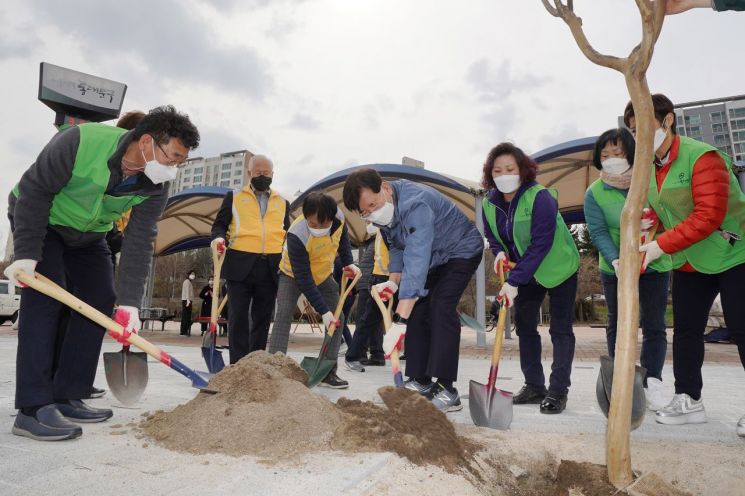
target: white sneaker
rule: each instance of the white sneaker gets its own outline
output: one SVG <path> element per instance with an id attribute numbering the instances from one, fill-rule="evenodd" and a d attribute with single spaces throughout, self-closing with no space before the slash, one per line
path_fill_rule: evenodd
<path id="1" fill-rule="evenodd" d="M 672 425 L 703 423 L 707 422 L 706 415 L 702 399 L 694 400 L 688 395 L 684 393 L 682 394 L 676 394 L 668 405 L 656 412 L 655 418 L 658 423 Z"/>
<path id="2" fill-rule="evenodd" d="M 739 420 L 737 424 L 736 431 L 739 437 L 745 437 L 745 415 L 743 415 Z"/>
<path id="3" fill-rule="evenodd" d="M 658 379 L 650 377 L 647 380 L 647 388 L 644 389 L 648 409 L 655 412 L 664 408 L 668 403 L 665 398 L 663 383 Z"/>

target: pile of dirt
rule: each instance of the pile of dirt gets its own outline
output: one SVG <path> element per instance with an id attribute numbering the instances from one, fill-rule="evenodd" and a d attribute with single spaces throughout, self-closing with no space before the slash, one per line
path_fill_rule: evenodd
<path id="1" fill-rule="evenodd" d="M 475 442 L 462 437 L 457 434 L 452 423 L 425 398 L 411 390 L 386 386 L 377 391 L 388 409 L 384 409 L 372 403 L 340 398 L 336 404 L 343 414 L 343 421 L 335 433 L 331 444 L 334 449 L 357 452 L 362 451 L 387 451 L 396 453 L 419 465 L 432 464 L 440 466 L 449 472 L 454 472 L 462 468 L 468 468 L 472 465 L 473 453 L 480 448 Z"/>

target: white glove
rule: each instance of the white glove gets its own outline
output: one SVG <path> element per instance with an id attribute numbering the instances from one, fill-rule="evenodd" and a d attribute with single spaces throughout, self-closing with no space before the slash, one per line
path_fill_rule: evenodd
<path id="1" fill-rule="evenodd" d="M 656 240 L 640 246 L 640 252 L 644 254 L 644 262 L 642 266 L 642 270 L 645 270 L 648 265 L 659 258 L 666 253 L 660 248 L 660 246 Z"/>
<path id="2" fill-rule="evenodd" d="M 225 239 L 221 237 L 220 237 L 213 239 L 210 245 L 212 249 L 214 249 L 219 253 L 217 254 L 221 254 L 225 253 L 226 247 Z"/>
<path id="3" fill-rule="evenodd" d="M 619 259 L 616 259 L 612 261 L 611 264 L 615 272 L 617 279 L 619 276 Z"/>
<path id="4" fill-rule="evenodd" d="M 502 302 L 508 308 L 513 306 L 515 298 L 517 297 L 518 292 L 518 288 L 508 283 L 504 283 L 498 295 L 498 301 Z"/>
<path id="5" fill-rule="evenodd" d="M 507 260 L 506 254 L 502 251 L 500 251 L 495 257 L 493 268 L 495 274 L 499 274 L 498 266 L 500 261 L 504 262 L 508 261 Z"/>
<path id="6" fill-rule="evenodd" d="M 186 307 L 190 307 L 191 305 L 191 300 L 186 300 Z"/>
<path id="7" fill-rule="evenodd" d="M 374 285 L 373 290 L 377 292 L 380 297 L 382 301 L 387 301 L 398 291 L 398 285 L 394 282 L 388 279 L 388 281 Z"/>
<path id="8" fill-rule="evenodd" d="M 641 230 L 642 232 L 646 232 L 650 230 L 656 223 L 655 219 L 649 218 L 642 218 L 641 221 Z"/>
<path id="9" fill-rule="evenodd" d="M 396 349 L 401 353 L 403 351 L 405 334 L 406 334 L 406 326 L 402 324 L 394 324 L 385 332 L 383 343 L 383 347 L 385 358 L 390 358 L 391 353 Z"/>
<path id="10" fill-rule="evenodd" d="M 141 325 L 138 308 L 130 306 L 118 306 L 116 311 L 114 320 L 122 326 L 126 331 L 135 333 L 140 329 Z"/>
<path id="11" fill-rule="evenodd" d="M 10 281 L 13 284 L 20 287 L 24 287 L 25 285 L 21 283 L 14 277 L 15 273 L 19 270 L 32 277 L 35 277 L 35 268 L 37 264 L 37 261 L 29 259 L 20 259 L 15 261 L 4 270 L 4 274 Z"/>
<path id="12" fill-rule="evenodd" d="M 322 315 L 322 320 L 326 330 L 329 330 L 331 325 L 334 324 L 335 328 L 340 326 L 340 321 L 335 318 L 334 314 L 330 311 L 329 311 Z"/>
<path id="13" fill-rule="evenodd" d="M 343 269 L 344 274 L 351 280 L 353 280 L 361 271 L 359 267 L 358 268 L 355 264 L 346 265 Z"/>

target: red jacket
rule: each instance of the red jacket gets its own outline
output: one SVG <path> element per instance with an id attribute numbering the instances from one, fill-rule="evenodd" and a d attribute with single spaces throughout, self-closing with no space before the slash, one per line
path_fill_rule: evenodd
<path id="1" fill-rule="evenodd" d="M 728 170 L 725 162 L 717 152 L 711 151 L 705 153 L 695 162 L 691 180 L 691 185 L 694 208 L 687 218 L 672 228 L 665 231 L 657 237 L 658 244 L 665 253 L 671 254 L 684 249 L 706 238 L 719 227 L 723 221 L 727 211 L 728 196 L 730 187 Z M 672 144 L 667 161 L 660 167 L 655 167 L 658 192 L 673 162 L 677 158 L 680 144 L 680 139 L 677 135 Z M 677 270 L 689 272 L 695 272 L 694 268 L 687 262 Z"/>

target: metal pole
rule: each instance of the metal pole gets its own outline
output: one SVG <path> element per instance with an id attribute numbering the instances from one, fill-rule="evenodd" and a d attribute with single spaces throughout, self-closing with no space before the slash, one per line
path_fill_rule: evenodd
<path id="1" fill-rule="evenodd" d="M 151 307 L 154 288 L 154 271 L 156 260 L 154 256 L 151 259 L 149 268 L 147 281 L 145 286 L 145 290 L 143 294 L 141 308 L 149 308 Z M 147 320 L 143 325 L 143 329 L 148 329 L 151 321 Z"/>
<path id="2" fill-rule="evenodd" d="M 485 282 L 484 259 L 482 251 L 482 258 L 476 273 L 476 304 L 475 306 L 476 318 L 483 330 L 485 323 Z M 475 192 L 475 224 L 478 230 L 483 236 L 484 228 L 482 216 L 482 191 Z M 477 346 L 482 347 L 486 347 L 486 341 L 484 333 L 477 333 Z"/>

